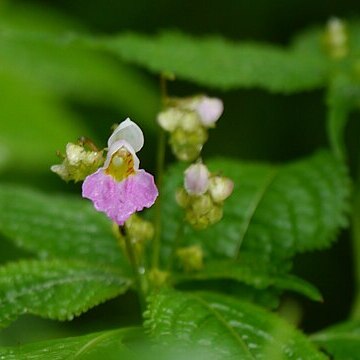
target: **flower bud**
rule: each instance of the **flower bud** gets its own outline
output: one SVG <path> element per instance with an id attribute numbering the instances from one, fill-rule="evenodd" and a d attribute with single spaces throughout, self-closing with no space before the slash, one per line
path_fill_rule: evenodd
<path id="1" fill-rule="evenodd" d="M 331 18 L 328 22 L 325 33 L 324 38 L 325 44 L 326 44 L 329 55 L 335 59 L 339 59 L 343 58 L 347 55 L 348 51 L 348 34 L 344 22 L 337 18 Z"/>
<path id="2" fill-rule="evenodd" d="M 90 151 L 85 149 L 83 145 L 79 145 L 71 143 L 68 143 L 66 147 L 66 155 L 63 159 L 62 164 L 52 166 L 50 170 L 59 175 L 63 180 L 68 181 L 72 180 L 76 182 L 84 180 L 87 176 L 95 172 L 104 162 L 103 155 L 103 151 Z"/>
<path id="3" fill-rule="evenodd" d="M 203 252 L 201 246 L 197 245 L 187 247 L 178 249 L 176 253 L 185 272 L 200 271 L 203 267 Z"/>
<path id="4" fill-rule="evenodd" d="M 183 115 L 179 123 L 179 127 L 181 127 L 184 131 L 188 132 L 192 132 L 197 131 L 197 130 L 201 125 L 199 117 L 196 112 L 190 111 L 184 111 Z"/>
<path id="5" fill-rule="evenodd" d="M 211 197 L 215 203 L 220 203 L 224 201 L 227 197 L 229 197 L 233 190 L 234 185 L 233 181 L 225 177 L 218 176 L 214 176 L 210 178 L 209 183 L 209 192 L 211 196 Z"/>
<path id="6" fill-rule="evenodd" d="M 170 275 L 168 272 L 162 271 L 158 269 L 154 268 L 155 269 L 150 270 L 148 277 L 152 287 L 156 289 L 158 289 L 162 287 L 168 283 Z"/>
<path id="7" fill-rule="evenodd" d="M 213 127 L 218 119 L 219 119 L 223 112 L 224 106 L 223 108 L 223 103 L 220 99 L 216 98 L 212 98 L 204 96 L 203 95 L 195 105 L 195 111 L 200 115 L 201 123 L 206 127 Z"/>
<path id="8" fill-rule="evenodd" d="M 209 183 L 209 172 L 206 166 L 200 163 L 194 164 L 187 168 L 185 172 L 184 186 L 188 194 L 193 195 L 202 195 L 207 191 Z"/>
<path id="9" fill-rule="evenodd" d="M 181 188 L 179 189 L 177 189 L 175 196 L 176 197 L 176 201 L 178 204 L 180 206 L 184 208 L 188 206 L 190 201 L 190 197 L 188 193 L 187 193 L 185 189 Z"/>
<path id="10" fill-rule="evenodd" d="M 173 107 L 171 107 L 159 113 L 157 117 L 157 121 L 161 128 L 169 132 L 173 132 L 179 125 L 183 116 L 183 111 L 180 109 Z"/>
<path id="11" fill-rule="evenodd" d="M 211 197 L 207 194 L 200 196 L 193 199 L 192 208 L 195 213 L 200 216 L 202 215 L 206 215 L 211 209 L 213 205 Z"/>
<path id="12" fill-rule="evenodd" d="M 192 161 L 198 158 L 200 154 L 202 148 L 207 139 L 207 130 L 200 126 L 191 132 L 186 131 L 180 127 L 170 134 L 170 144 L 172 148 L 173 153 L 179 160 L 186 161 Z"/>
<path id="13" fill-rule="evenodd" d="M 133 213 L 125 223 L 125 227 L 127 234 L 133 243 L 141 243 L 151 239 L 154 234 L 154 229 L 153 224 L 149 221 L 145 220 L 139 216 Z"/>

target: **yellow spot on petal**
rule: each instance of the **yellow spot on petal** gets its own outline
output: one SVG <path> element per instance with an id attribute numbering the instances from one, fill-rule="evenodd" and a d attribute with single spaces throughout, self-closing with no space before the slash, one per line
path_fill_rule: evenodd
<path id="1" fill-rule="evenodd" d="M 134 166 L 134 162 L 132 154 L 124 148 L 120 148 L 119 150 L 112 155 L 109 166 L 105 171 L 105 173 L 114 177 L 117 181 L 121 181 L 127 177 L 135 173 Z"/>

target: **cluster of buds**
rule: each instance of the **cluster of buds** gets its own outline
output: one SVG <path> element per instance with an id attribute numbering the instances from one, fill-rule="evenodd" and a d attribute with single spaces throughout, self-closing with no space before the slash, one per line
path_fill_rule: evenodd
<path id="1" fill-rule="evenodd" d="M 211 225 L 220 221 L 223 215 L 223 208 L 224 200 L 229 197 L 233 190 L 234 185 L 232 181 L 228 178 L 210 173 L 204 164 L 198 163 L 190 166 L 185 172 L 184 187 L 178 190 L 176 194 L 176 199 L 179 205 L 184 208 L 186 213 L 185 218 L 195 229 L 204 229 Z"/>
<path id="2" fill-rule="evenodd" d="M 52 171 L 60 176 L 64 180 L 77 182 L 82 181 L 89 175 L 95 172 L 104 162 L 103 151 L 98 151 L 91 142 L 85 139 L 80 139 L 77 144 L 68 143 L 66 147 L 66 155 L 58 154 L 61 159 L 63 160 L 61 164 L 51 166 Z"/>
<path id="3" fill-rule="evenodd" d="M 326 50 L 331 57 L 335 59 L 341 59 L 345 57 L 348 53 L 348 33 L 344 22 L 337 18 L 331 18 L 328 22 L 326 28 L 324 36 L 324 41 L 326 48 Z"/>
<path id="4" fill-rule="evenodd" d="M 162 129 L 170 133 L 170 137 L 169 141 L 174 154 L 180 161 L 192 161 L 198 158 L 204 144 L 207 140 L 208 136 L 208 128 L 214 127 L 216 122 L 222 114 L 223 110 L 223 104 L 221 100 L 216 98 L 211 98 L 204 96 L 196 96 L 182 99 L 174 98 L 168 100 L 166 109 L 158 114 L 157 120 Z"/>

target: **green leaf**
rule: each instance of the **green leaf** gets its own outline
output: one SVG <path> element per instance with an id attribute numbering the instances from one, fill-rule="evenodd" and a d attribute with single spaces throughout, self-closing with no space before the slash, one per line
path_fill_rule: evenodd
<path id="1" fill-rule="evenodd" d="M 128 359 L 132 352 L 126 344 L 126 341 L 130 338 L 139 337 L 142 333 L 141 329 L 133 328 L 126 328 L 122 329 L 95 333 L 83 336 L 66 338 L 28 344 L 15 347 L 7 347 L 0 348 L 0 358 L 10 360 L 32 359 L 35 360 L 48 360 L 89 359 L 98 359 L 100 355 L 103 356 L 106 354 L 106 359 L 117 359 L 121 356 Z M 111 354 L 109 351 L 111 348 Z"/>
<path id="2" fill-rule="evenodd" d="M 225 89 L 259 87 L 275 92 L 291 93 L 325 86 L 327 74 L 326 63 L 298 53 L 294 53 L 281 47 L 264 44 L 234 42 L 218 37 L 197 38 L 179 33 L 164 33 L 155 37 L 133 34 L 124 34 L 97 41 L 100 47 L 104 47 L 127 61 L 141 65 L 156 73 L 169 72 L 182 79 L 193 81 L 201 85 Z"/>
<path id="3" fill-rule="evenodd" d="M 88 200 L 78 197 L 55 195 L 46 195 L 39 192 L 21 187 L 6 185 L 0 185 L 0 232 L 10 239 L 19 247 L 37 254 L 42 258 L 80 259 L 95 264 L 109 264 L 116 267 L 120 267 L 124 270 L 128 269 L 127 262 L 122 254 L 121 249 L 112 233 L 112 224 L 103 214 L 96 211 Z"/>
<path id="4" fill-rule="evenodd" d="M 209 293 L 184 293 L 169 291 L 163 291 L 151 297 L 149 307 L 146 313 L 147 319 L 145 324 L 150 334 L 158 341 L 165 344 L 171 344 L 175 338 L 184 348 L 194 346 L 212 354 L 214 359 L 290 359 L 305 360 L 326 359 L 301 333 L 294 329 L 287 323 L 275 315 L 249 303 L 239 301 L 227 296 Z"/>
<path id="5" fill-rule="evenodd" d="M 119 56 L 122 60 L 140 65 L 156 73 L 173 73 L 176 77 L 194 82 L 200 85 L 227 90 L 229 89 L 259 87 L 274 92 L 289 93 L 307 90 L 325 86 L 329 74 L 328 63 L 321 58 L 305 56 L 301 53 L 270 44 L 235 42 L 219 37 L 210 37 L 196 38 L 185 34 L 170 32 L 164 33 L 157 36 L 149 36 L 134 34 L 120 34 L 116 36 L 97 38 L 80 34 L 73 33 L 71 37 L 67 36 L 43 34 L 39 31 L 30 33 L 9 34 L 26 39 L 32 38 L 41 41 L 49 41 L 59 45 L 69 45 L 74 44 L 87 48 L 105 50 Z M 4 34 L 5 38 L 9 36 L 8 32 Z"/>
<path id="6" fill-rule="evenodd" d="M 288 290 L 296 292 L 306 296 L 315 301 L 322 301 L 322 296 L 318 290 L 312 285 L 304 280 L 292 275 L 284 274 L 279 273 L 275 268 L 266 263 L 259 263 L 255 258 L 243 257 L 237 262 L 225 261 L 217 261 L 215 260 L 207 262 L 204 268 L 200 271 L 189 273 L 174 275 L 173 282 L 180 283 L 191 281 L 199 281 L 214 280 L 229 279 L 241 282 L 259 289 L 266 289 L 270 287 L 281 290 Z"/>
<path id="7" fill-rule="evenodd" d="M 329 353 L 333 356 L 334 360 L 360 360 L 360 321 L 350 321 L 345 323 L 330 327 L 329 329 L 326 329 L 312 336 L 311 339 L 320 347 L 325 349 Z"/>
<path id="8" fill-rule="evenodd" d="M 257 164 L 221 159 L 207 162 L 213 172 L 220 171 L 234 181 L 235 185 L 233 193 L 225 202 L 223 219 L 217 224 L 203 231 L 196 231 L 187 226 L 184 230 L 182 245 L 201 243 L 207 258 L 222 257 L 240 260 L 248 254 L 258 261 L 254 266 L 261 266 L 262 262 L 275 263 L 280 260 L 282 265 L 296 253 L 328 247 L 335 239 L 339 229 L 347 225 L 346 213 L 348 209 L 349 187 L 349 179 L 344 165 L 328 152 L 320 152 L 314 156 L 282 166 L 274 166 L 267 164 Z M 163 193 L 164 201 L 163 244 L 164 259 L 168 256 L 178 227 L 182 225 L 182 210 L 176 203 L 174 194 L 177 188 L 182 186 L 184 167 L 173 167 L 168 174 Z M 283 273 L 289 269 L 286 264 Z"/>
<path id="9" fill-rule="evenodd" d="M 0 268 L 0 327 L 5 327 L 20 315 L 25 314 L 31 314 L 55 320 L 70 320 L 74 317 L 103 302 L 124 293 L 130 287 L 131 281 L 120 273 L 110 268 L 97 267 L 92 264 L 87 264 L 79 261 L 51 260 L 46 261 L 32 260 L 26 260 L 12 263 Z"/>

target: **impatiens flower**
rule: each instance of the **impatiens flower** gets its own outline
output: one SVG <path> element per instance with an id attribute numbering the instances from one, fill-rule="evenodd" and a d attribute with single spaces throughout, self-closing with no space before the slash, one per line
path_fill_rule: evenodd
<path id="1" fill-rule="evenodd" d="M 128 118 L 115 129 L 108 141 L 108 153 L 104 166 L 99 169 L 94 173 L 86 178 L 83 184 L 82 191 L 83 197 L 90 199 L 97 210 L 106 213 L 106 215 L 118 224 L 123 225 L 128 218 L 135 212 L 152 206 L 158 196 L 158 192 L 152 175 L 139 168 L 139 160 L 136 154 L 142 147 L 144 143 L 144 138 L 141 129 L 133 122 Z"/>

